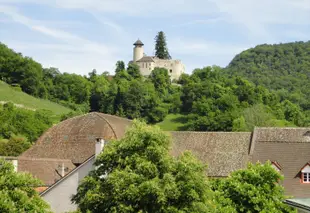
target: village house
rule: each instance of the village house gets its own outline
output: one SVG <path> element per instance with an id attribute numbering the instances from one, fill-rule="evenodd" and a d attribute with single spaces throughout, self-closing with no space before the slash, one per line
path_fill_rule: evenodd
<path id="1" fill-rule="evenodd" d="M 176 157 L 186 150 L 192 151 L 195 156 L 203 162 L 208 164 L 207 175 L 211 177 L 227 177 L 231 172 L 239 169 L 246 168 L 248 162 L 262 162 L 271 161 L 274 168 L 286 177 L 282 182 L 286 194 L 299 198 L 305 198 L 310 196 L 310 166 L 309 162 L 310 150 L 310 128 L 255 128 L 253 132 L 202 132 L 180 131 L 168 132 L 173 140 L 171 154 Z M 66 120 L 52 127 L 41 136 L 33 146 L 14 161 L 18 172 L 28 171 L 44 182 L 41 195 L 51 206 L 55 213 L 75 210 L 77 207 L 71 203 L 71 196 L 75 194 L 79 183 L 92 169 L 96 157 L 110 140 L 122 138 L 127 128 L 131 126 L 130 120 L 110 115 L 94 112 Z M 29 162 L 26 167 L 25 161 Z"/>

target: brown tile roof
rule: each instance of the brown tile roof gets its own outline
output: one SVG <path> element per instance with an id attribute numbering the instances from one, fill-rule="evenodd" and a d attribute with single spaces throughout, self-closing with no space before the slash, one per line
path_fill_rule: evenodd
<path id="1" fill-rule="evenodd" d="M 37 141 L 33 146 L 22 154 L 21 157 L 44 158 L 69 159 L 75 164 L 81 164 L 87 159 L 95 153 L 95 138 L 100 137 L 106 140 L 122 138 L 127 127 L 131 125 L 131 121 L 127 119 L 101 113 L 93 112 L 83 115 L 68 119 L 48 129 Z"/>
<path id="2" fill-rule="evenodd" d="M 65 168 L 65 175 L 75 168 L 75 166 L 70 160 L 66 159 L 52 159 L 34 158 L 30 158 L 18 157 L 17 160 L 18 160 L 17 169 L 18 172 L 26 172 L 30 173 L 36 178 L 40 179 L 44 184 L 46 186 L 52 185 L 55 181 L 57 181 L 62 178 L 61 169 L 63 164 Z"/>
<path id="3" fill-rule="evenodd" d="M 227 176 L 230 172 L 246 167 L 248 160 L 248 151 L 250 143 L 251 137 L 251 132 L 182 132 L 171 132 L 172 136 L 173 143 L 172 148 L 172 153 L 175 157 L 179 155 L 186 150 L 190 150 L 200 160 L 208 165 L 208 170 L 207 175 L 216 177 Z"/>
<path id="4" fill-rule="evenodd" d="M 306 163 L 310 161 L 310 138 L 307 133 L 310 131 L 310 128 L 255 128 L 253 138 L 250 156 L 250 160 L 254 163 L 258 161 L 264 163 L 268 160 L 276 162 L 281 165 L 281 172 L 284 176 L 283 185 L 288 195 L 292 195 L 298 197 L 310 197 L 310 184 L 304 184 L 300 182 L 300 170 Z"/>
<path id="5" fill-rule="evenodd" d="M 155 62 L 154 59 L 156 57 L 150 56 L 145 56 L 140 59 L 136 61 L 138 62 Z"/>

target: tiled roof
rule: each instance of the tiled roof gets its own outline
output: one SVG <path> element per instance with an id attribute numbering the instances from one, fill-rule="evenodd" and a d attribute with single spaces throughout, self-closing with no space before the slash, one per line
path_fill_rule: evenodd
<path id="1" fill-rule="evenodd" d="M 75 117 L 64 121 L 52 127 L 43 134 L 32 147 L 22 154 L 21 157 L 44 158 L 69 159 L 75 164 L 81 164 L 87 159 L 95 153 L 95 138 L 100 137 L 106 140 L 122 138 L 127 127 L 131 125 L 131 121 L 127 119 L 101 113 L 93 112 L 84 115 Z"/>
<path id="2" fill-rule="evenodd" d="M 268 160 L 278 162 L 281 166 L 281 172 L 284 176 L 283 185 L 288 195 L 293 195 L 297 197 L 310 197 L 310 184 L 304 184 L 299 181 L 301 176 L 300 171 L 303 166 L 310 161 L 310 139 L 307 134 L 310 130 L 310 128 L 255 128 L 253 135 L 253 140 L 251 146 L 250 160 L 254 163 L 258 161 L 264 163 Z"/>
<path id="3" fill-rule="evenodd" d="M 34 177 L 40 179 L 46 187 L 47 186 L 51 185 L 55 182 L 62 178 L 61 169 L 63 164 L 65 169 L 65 174 L 69 173 L 69 172 L 75 168 L 75 166 L 70 160 L 62 159 L 52 159 L 32 158 L 28 158 L 18 157 L 18 162 L 17 171 L 20 172 L 27 172 L 31 173 Z"/>
<path id="4" fill-rule="evenodd" d="M 145 56 L 140 59 L 136 61 L 138 62 L 156 62 L 154 61 L 155 57 L 151 56 Z"/>
<path id="5" fill-rule="evenodd" d="M 180 155 L 183 151 L 189 150 L 199 159 L 204 163 L 208 165 L 207 175 L 216 177 L 227 176 L 229 173 L 238 169 L 245 168 L 248 161 L 248 151 L 250 143 L 251 137 L 251 132 L 244 132 L 240 133 L 236 132 L 171 132 L 173 142 L 172 149 L 172 154 L 176 156 Z"/>

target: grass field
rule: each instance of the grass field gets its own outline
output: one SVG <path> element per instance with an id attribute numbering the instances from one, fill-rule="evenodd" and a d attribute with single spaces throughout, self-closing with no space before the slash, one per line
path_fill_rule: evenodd
<path id="1" fill-rule="evenodd" d="M 164 121 L 161 122 L 157 124 L 162 130 L 167 131 L 179 131 L 184 129 L 184 124 L 186 123 L 186 119 L 185 119 L 184 115 L 178 114 L 168 114 L 164 120 Z"/>
<path id="2" fill-rule="evenodd" d="M 41 109 L 46 109 L 52 111 L 56 118 L 61 116 L 61 114 L 67 113 L 71 111 L 70 109 L 60 105 L 47 100 L 39 99 L 29 95 L 23 92 L 19 91 L 16 90 L 7 84 L 1 81 L 0 82 L 0 103 L 11 102 L 15 104 L 20 107 L 23 107 L 27 109 L 34 109 L 32 110 Z"/>

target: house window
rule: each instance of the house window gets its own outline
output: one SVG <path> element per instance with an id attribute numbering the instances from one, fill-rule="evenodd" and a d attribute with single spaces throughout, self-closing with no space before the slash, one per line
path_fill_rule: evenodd
<path id="1" fill-rule="evenodd" d="M 303 175 L 303 182 L 306 183 L 310 183 L 310 173 L 302 173 Z"/>
<path id="2" fill-rule="evenodd" d="M 310 167 L 308 162 L 301 170 L 301 182 L 304 183 L 310 183 Z"/>
<path id="3" fill-rule="evenodd" d="M 148 65 L 147 63 L 145 64 L 146 66 L 147 69 L 147 65 Z"/>

